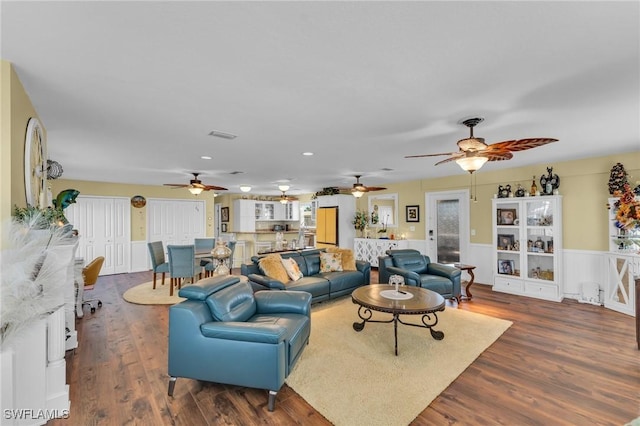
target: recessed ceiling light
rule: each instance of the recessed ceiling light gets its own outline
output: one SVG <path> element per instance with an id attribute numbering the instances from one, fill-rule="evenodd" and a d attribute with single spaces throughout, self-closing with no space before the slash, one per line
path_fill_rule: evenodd
<path id="1" fill-rule="evenodd" d="M 201 156 L 201 159 L 207 160 L 211 160 L 213 158 L 210 156 Z"/>
<path id="2" fill-rule="evenodd" d="M 303 152 L 302 155 L 305 156 L 312 156 L 315 154 L 312 152 Z"/>
<path id="3" fill-rule="evenodd" d="M 240 185 L 240 190 L 243 192 L 247 192 L 251 191 L 251 186 L 249 185 Z"/>

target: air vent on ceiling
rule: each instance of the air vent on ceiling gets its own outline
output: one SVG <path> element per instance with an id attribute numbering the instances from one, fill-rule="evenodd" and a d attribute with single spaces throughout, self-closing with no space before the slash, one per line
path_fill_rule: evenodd
<path id="1" fill-rule="evenodd" d="M 234 175 L 241 174 L 245 172 L 239 171 L 232 171 L 234 172 L 230 172 L 229 174 Z"/>
<path id="2" fill-rule="evenodd" d="M 231 140 L 236 138 L 238 136 L 233 134 L 219 131 L 215 130 L 213 130 L 208 134 L 211 136 L 227 139 Z"/>

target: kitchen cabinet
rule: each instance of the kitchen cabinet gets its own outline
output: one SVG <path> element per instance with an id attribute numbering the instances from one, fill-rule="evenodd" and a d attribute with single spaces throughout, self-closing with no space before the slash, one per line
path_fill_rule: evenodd
<path id="1" fill-rule="evenodd" d="M 282 206 L 282 220 L 291 221 L 300 221 L 300 208 L 299 201 L 289 201 L 288 203 L 279 205 Z"/>
<path id="2" fill-rule="evenodd" d="M 255 222 L 255 215 L 258 208 L 254 200 L 236 199 L 234 203 L 233 220 L 234 232 L 247 232 L 252 233 L 256 231 Z"/>

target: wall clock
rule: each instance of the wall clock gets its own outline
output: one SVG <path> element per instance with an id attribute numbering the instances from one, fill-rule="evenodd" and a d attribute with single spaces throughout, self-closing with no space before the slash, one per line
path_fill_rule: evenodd
<path id="1" fill-rule="evenodd" d="M 25 181 L 26 200 L 27 204 L 36 207 L 45 208 L 47 204 L 46 195 L 46 172 L 45 143 L 42 128 L 38 119 L 32 116 L 28 122 L 25 140 L 25 152 L 24 159 Z"/>

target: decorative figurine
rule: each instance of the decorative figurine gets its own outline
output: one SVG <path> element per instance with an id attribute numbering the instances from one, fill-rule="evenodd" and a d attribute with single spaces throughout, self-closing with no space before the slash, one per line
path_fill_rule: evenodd
<path id="1" fill-rule="evenodd" d="M 511 193 L 511 185 L 507 185 L 503 187 L 502 185 L 499 185 L 498 190 L 498 198 L 509 198 L 509 197 Z"/>
<path id="2" fill-rule="evenodd" d="M 525 195 L 525 191 L 522 187 L 521 184 L 518 183 L 518 187 L 516 191 L 515 192 L 515 197 L 524 197 Z"/>
<path id="3" fill-rule="evenodd" d="M 560 180 L 557 174 L 552 174 L 553 168 L 551 167 L 547 167 L 547 172 L 548 172 L 547 176 L 542 175 L 540 178 L 540 182 L 542 187 L 542 191 L 543 195 L 552 195 L 554 191 L 559 187 Z"/>

